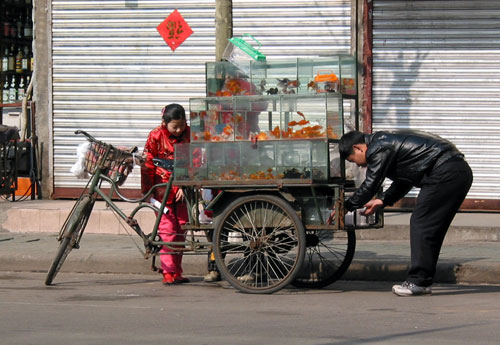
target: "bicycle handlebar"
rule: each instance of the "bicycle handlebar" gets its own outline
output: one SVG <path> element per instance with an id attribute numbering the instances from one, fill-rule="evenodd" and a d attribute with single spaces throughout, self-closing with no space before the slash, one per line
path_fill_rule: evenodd
<path id="1" fill-rule="evenodd" d="M 81 130 L 77 130 L 73 133 L 77 134 L 75 135 L 82 134 L 87 137 L 90 141 L 97 142 L 99 141 L 96 139 L 91 135 L 85 131 Z"/>
<path id="2" fill-rule="evenodd" d="M 108 144 L 97 139 L 85 131 L 83 130 L 77 130 L 74 132 L 77 136 L 79 134 L 83 134 L 90 142 L 94 142 L 99 144 L 108 145 L 112 147 L 114 147 L 113 145 L 109 144 Z M 120 149 L 126 154 L 132 156 L 132 154 L 137 152 L 138 150 L 139 149 L 135 146 L 129 150 Z"/>

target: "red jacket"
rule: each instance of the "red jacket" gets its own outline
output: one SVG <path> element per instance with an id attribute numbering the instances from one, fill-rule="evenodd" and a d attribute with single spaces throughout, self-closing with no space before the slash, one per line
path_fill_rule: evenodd
<path id="1" fill-rule="evenodd" d="M 164 183 L 168 181 L 172 174 L 172 172 L 159 167 L 155 167 L 153 163 L 153 158 L 174 159 L 174 144 L 179 143 L 188 143 L 190 140 L 190 130 L 189 126 L 186 126 L 186 130 L 178 137 L 173 136 L 166 128 L 160 125 L 150 132 L 144 148 L 145 162 L 141 170 L 141 189 L 143 194 L 147 193 L 152 186 L 159 183 Z M 179 188 L 173 185 L 167 201 L 168 205 L 174 203 L 176 194 Z M 156 200 L 161 201 L 165 192 L 165 188 L 157 188 L 153 195 Z"/>

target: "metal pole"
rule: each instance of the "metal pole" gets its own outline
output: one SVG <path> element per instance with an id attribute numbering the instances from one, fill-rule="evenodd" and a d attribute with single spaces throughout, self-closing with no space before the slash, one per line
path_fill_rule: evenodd
<path id="1" fill-rule="evenodd" d="M 216 0 L 215 28 L 216 42 L 216 61 L 220 61 L 222 59 L 222 55 L 227 44 L 229 38 L 231 38 L 233 33 L 232 18 L 232 0 Z"/>

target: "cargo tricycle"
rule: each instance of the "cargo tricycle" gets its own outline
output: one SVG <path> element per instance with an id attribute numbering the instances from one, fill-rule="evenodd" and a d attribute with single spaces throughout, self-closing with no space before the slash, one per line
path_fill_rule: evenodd
<path id="1" fill-rule="evenodd" d="M 47 276 L 46 284 L 50 286 L 71 248 L 78 248 L 87 221 L 97 198 L 104 200 L 110 208 L 134 230 L 144 243 L 144 258 L 154 258 L 159 255 L 213 255 L 223 278 L 238 290 L 247 293 L 273 293 L 291 284 L 301 288 L 320 288 L 333 283 L 345 273 L 353 258 L 356 242 L 355 229 L 382 227 L 383 213 L 365 217 L 356 212 L 346 214 L 343 207 L 344 201 L 355 189 L 354 177 L 338 153 L 338 142 L 345 129 L 344 112 L 356 109 L 356 96 L 352 94 L 352 79 L 341 75 L 342 59 L 332 61 L 297 61 L 284 64 L 250 65 L 250 74 L 243 81 L 252 85 L 271 85 L 274 90 L 284 82 L 273 75 L 274 69 L 286 70 L 310 67 L 308 80 L 299 73 L 289 73 L 287 86 L 276 93 L 239 94 L 246 87 L 220 71 L 229 71 L 232 67 L 223 62 L 207 64 L 207 94 L 214 97 L 190 98 L 189 115 L 192 142 L 175 145 L 175 160 L 154 159 L 154 165 L 175 172 L 169 182 L 155 185 L 140 199 L 129 199 L 120 193 L 119 184 L 123 182 L 135 157 L 134 150 L 123 150 L 98 140 L 83 131 L 76 131 L 86 136 L 92 146 L 86 157 L 86 169 L 92 176 L 61 230 L 58 240 L 62 243 Z M 168 194 L 174 184 L 182 188 L 188 208 L 189 221 L 184 226 L 186 240 L 179 242 L 162 242 L 157 232 Z M 330 92 L 300 86 L 314 79 L 314 70 L 337 69 L 339 85 Z M 155 211 L 155 221 L 150 233 L 145 233 L 136 219 L 138 211 L 146 209 Z M 155 206 L 149 202 L 155 188 L 166 188 L 165 197 Z M 114 201 L 118 199 L 138 204 L 129 214 L 125 214 Z M 164 245 L 172 250 L 167 253 L 159 252 Z M 103 183 L 109 187 L 109 192 L 104 192 Z"/>

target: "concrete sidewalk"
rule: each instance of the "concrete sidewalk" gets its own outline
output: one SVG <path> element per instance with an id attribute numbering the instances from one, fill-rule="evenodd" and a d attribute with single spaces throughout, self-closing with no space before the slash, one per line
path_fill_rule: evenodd
<path id="1" fill-rule="evenodd" d="M 0 202 L 0 271 L 32 271 L 43 272 L 47 271 L 55 255 L 58 245 L 56 235 L 75 201 L 34 200 L 16 203 Z M 490 213 L 459 213 L 452 224 L 441 253 L 435 282 L 439 283 L 500 284 L 500 214 Z M 81 249 L 72 251 L 60 272 L 117 273 L 156 274 L 150 271 L 150 260 L 144 260 L 133 239 L 141 249 L 142 244 L 134 233 L 131 239 L 111 211 L 106 209 L 103 203 L 97 203 L 81 243 Z M 386 226 L 382 229 L 356 231 L 358 241 L 354 259 L 348 271 L 342 278 L 348 280 L 376 280 L 399 281 L 405 279 L 410 259 L 409 238 L 409 213 L 395 213 L 387 212 L 385 216 Z M 206 257 L 202 255 L 185 255 L 183 262 L 184 271 L 188 275 L 200 276 L 206 274 Z M 145 212 L 137 217 L 143 229 L 149 229 L 147 224 L 152 224 L 151 213 Z M 120 208 L 131 209 L 132 205 L 120 202 Z"/>

